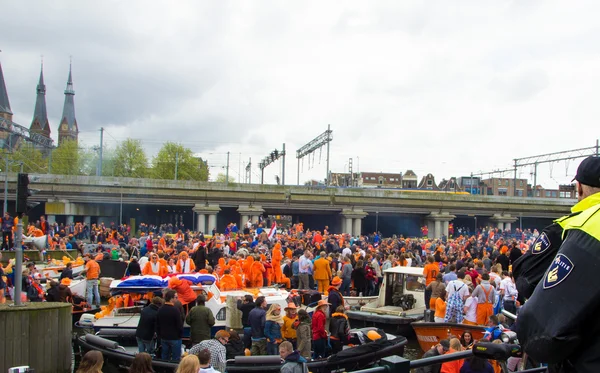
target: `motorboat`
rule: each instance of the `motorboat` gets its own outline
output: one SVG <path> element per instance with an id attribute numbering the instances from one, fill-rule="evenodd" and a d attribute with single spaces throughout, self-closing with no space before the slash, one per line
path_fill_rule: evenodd
<path id="1" fill-rule="evenodd" d="M 463 333 L 469 331 L 472 335 L 474 340 L 482 340 L 486 331 L 485 326 L 450 323 L 440 323 L 419 321 L 411 324 L 421 348 L 425 352 L 429 350 L 432 347 L 438 344 L 441 340 L 453 337 L 460 337 Z"/>
<path id="2" fill-rule="evenodd" d="M 191 288 L 198 294 L 204 294 L 208 297 L 205 305 L 210 309 L 215 317 L 215 324 L 213 328 L 213 333 L 220 329 L 237 326 L 236 321 L 232 320 L 232 315 L 239 317 L 241 326 L 241 314 L 237 307 L 237 299 L 247 294 L 252 295 L 254 299 L 259 296 L 264 296 L 268 304 L 277 303 L 284 309 L 288 303 L 289 293 L 285 290 L 277 288 L 251 288 L 228 291 L 220 291 L 216 284 L 216 276 L 209 274 L 176 274 L 178 278 L 187 280 L 192 282 Z M 139 322 L 140 313 L 145 303 L 141 303 L 131 307 L 124 307 L 109 309 L 105 307 L 104 312 L 96 314 L 93 320 L 89 320 L 85 325 L 78 325 L 92 328 L 97 332 L 101 329 L 111 328 L 126 329 L 136 329 Z M 113 280 L 110 285 L 110 292 L 113 297 L 124 294 L 141 294 L 145 295 L 149 293 L 160 295 L 163 290 L 168 287 L 168 277 L 147 275 L 143 276 L 131 276 L 122 280 Z M 184 323 L 184 337 L 189 337 L 189 326 Z"/>
<path id="3" fill-rule="evenodd" d="M 311 360 L 307 364 L 308 371 L 317 372 L 350 371 L 369 367 L 378 362 L 381 358 L 393 355 L 402 356 L 408 339 L 401 336 L 389 335 L 378 329 L 379 334 L 384 337 L 372 342 L 366 337 L 368 332 L 377 328 L 351 329 L 350 344 L 339 353 L 324 359 Z M 105 359 L 104 371 L 125 371 L 130 365 L 138 350 L 135 338 L 135 331 L 126 331 L 111 329 L 103 329 L 95 334 L 86 334 L 79 337 L 75 340 L 75 346 L 81 356 L 91 350 L 101 351 Z M 227 361 L 227 372 L 257 371 L 264 372 L 281 370 L 282 362 L 278 356 L 245 357 L 245 356 Z M 176 369 L 178 364 L 154 358 L 153 363 L 153 370 L 157 373 L 173 373 Z"/>
<path id="4" fill-rule="evenodd" d="M 405 335 L 412 334 L 409 324 L 423 319 L 425 310 L 424 295 L 425 285 L 418 279 L 424 277 L 423 268 L 413 267 L 397 266 L 385 270 L 383 280 L 379 294 L 374 300 L 361 306 L 359 310 L 349 310 L 347 314 L 353 327 L 360 325 L 364 327 L 375 326 L 392 333 Z"/>

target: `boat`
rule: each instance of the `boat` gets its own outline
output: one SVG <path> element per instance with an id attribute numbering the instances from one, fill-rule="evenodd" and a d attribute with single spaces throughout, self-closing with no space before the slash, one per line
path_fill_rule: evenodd
<path id="1" fill-rule="evenodd" d="M 419 321 L 411 324 L 421 348 L 424 352 L 428 351 L 432 347 L 438 344 L 441 340 L 453 337 L 460 337 L 463 333 L 467 331 L 471 333 L 474 340 L 482 340 L 487 329 L 483 326 L 452 323 L 440 323 Z"/>
<path id="2" fill-rule="evenodd" d="M 404 335 L 409 335 L 413 333 L 410 324 L 423 319 L 425 310 L 424 295 L 425 286 L 418 279 L 423 276 L 423 268 L 413 267 L 397 266 L 385 270 L 383 280 L 379 294 L 375 299 L 356 310 L 349 310 L 347 314 L 353 327 L 360 325 L 364 327 L 375 326 L 393 334 Z"/>
<path id="3" fill-rule="evenodd" d="M 274 287 L 241 289 L 243 290 L 220 291 L 215 282 L 215 276 L 208 274 L 177 274 L 178 278 L 190 280 L 194 284 L 190 287 L 199 294 L 206 294 L 208 299 L 205 304 L 212 311 L 215 318 L 215 324 L 212 329 L 213 333 L 220 329 L 228 327 L 237 327 L 237 323 L 231 320 L 231 314 L 238 315 L 236 300 L 249 293 L 255 299 L 259 296 L 264 296 L 268 304 L 277 303 L 284 309 L 288 303 L 289 293 L 285 290 Z M 141 309 L 145 303 L 144 302 L 131 307 L 114 308 L 105 312 L 92 320 L 87 315 L 85 326 L 90 326 L 97 332 L 101 329 L 112 328 L 136 330 L 139 321 Z M 124 294 L 146 294 L 151 293 L 160 294 L 162 290 L 168 287 L 168 281 L 169 277 L 163 278 L 159 276 L 145 275 L 147 276 L 131 276 L 122 280 L 113 280 L 110 285 L 110 292 L 112 296 Z M 189 326 L 184 323 L 184 337 L 189 337 Z M 238 324 L 241 328 L 241 318 Z"/>
<path id="4" fill-rule="evenodd" d="M 42 277 L 42 278 L 59 279 L 61 272 L 67 267 L 63 264 L 59 264 L 54 263 L 46 265 L 42 264 L 36 266 Z M 77 276 L 84 271 L 84 265 L 82 264 L 80 265 L 74 265 L 72 268 L 73 276 Z"/>
<path id="5" fill-rule="evenodd" d="M 372 366 L 383 357 L 394 355 L 402 356 L 407 341 L 405 337 L 387 334 L 379 329 L 379 333 L 386 337 L 370 343 L 366 337 L 369 331 L 376 328 L 364 328 L 362 329 L 352 329 L 350 343 L 353 347 L 345 346 L 344 350 L 337 354 L 324 359 L 313 360 L 307 363 L 308 372 L 330 372 L 342 370 L 347 371 L 360 369 Z M 135 338 L 135 331 L 129 331 L 125 332 L 112 329 L 106 329 L 95 334 L 86 334 L 78 337 L 75 341 L 75 346 L 81 356 L 91 350 L 99 350 L 105 358 L 104 370 L 109 371 L 116 371 L 123 370 L 129 367 L 138 350 Z M 282 363 L 278 356 L 244 357 L 246 356 L 227 361 L 227 372 L 258 371 L 280 371 Z M 177 364 L 158 359 L 153 359 L 153 370 L 157 373 L 171 373 L 176 370 Z"/>

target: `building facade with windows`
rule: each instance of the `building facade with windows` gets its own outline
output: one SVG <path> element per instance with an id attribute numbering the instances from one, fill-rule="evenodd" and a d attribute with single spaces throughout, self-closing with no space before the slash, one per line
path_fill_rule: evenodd
<path id="1" fill-rule="evenodd" d="M 482 181 L 485 186 L 485 195 L 503 196 L 518 197 L 527 197 L 528 185 L 526 179 L 516 179 L 516 188 L 515 185 L 515 179 L 511 178 L 492 178 L 488 179 L 485 179 Z"/>

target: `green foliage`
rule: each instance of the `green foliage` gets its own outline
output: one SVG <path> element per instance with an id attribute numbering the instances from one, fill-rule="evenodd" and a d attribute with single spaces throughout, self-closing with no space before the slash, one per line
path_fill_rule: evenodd
<path id="1" fill-rule="evenodd" d="M 142 178 L 147 177 L 148 171 L 148 159 L 140 140 L 130 139 L 128 139 L 120 143 L 114 152 L 114 176 L 123 177 L 127 177 Z"/>
<path id="2" fill-rule="evenodd" d="M 79 148 L 76 140 L 66 140 L 52 151 L 50 163 L 51 163 L 51 174 L 74 175 L 89 175 L 92 163 L 94 158 L 92 154 L 84 149 Z"/>
<path id="3" fill-rule="evenodd" d="M 153 159 L 152 176 L 158 179 L 175 179 L 175 173 L 177 168 L 177 180 L 186 180 L 207 181 L 209 175 L 207 163 L 200 158 L 194 157 L 192 150 L 184 147 L 183 145 L 171 142 L 167 142 Z"/>
<path id="4" fill-rule="evenodd" d="M 11 166 L 9 168 L 11 172 L 21 172 L 21 163 L 23 166 L 23 173 L 47 173 L 48 163 L 41 151 L 37 149 L 30 143 L 21 143 L 23 144 L 8 157 L 12 160 Z"/>
<path id="5" fill-rule="evenodd" d="M 216 182 L 219 183 L 226 183 L 227 178 L 225 173 L 219 173 L 216 178 Z M 235 183 L 235 178 L 231 176 L 229 176 L 229 183 Z"/>

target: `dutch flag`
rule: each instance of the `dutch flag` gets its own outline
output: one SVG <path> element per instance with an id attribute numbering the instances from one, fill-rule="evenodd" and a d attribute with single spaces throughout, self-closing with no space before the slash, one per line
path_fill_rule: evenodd
<path id="1" fill-rule="evenodd" d="M 277 230 L 277 226 L 276 222 L 273 222 L 273 223 L 268 235 L 269 240 L 273 240 L 275 236 Z"/>

